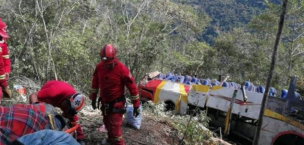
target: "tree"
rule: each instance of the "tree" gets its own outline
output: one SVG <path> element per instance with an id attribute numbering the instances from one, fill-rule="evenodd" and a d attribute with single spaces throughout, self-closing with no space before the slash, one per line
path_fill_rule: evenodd
<path id="1" fill-rule="evenodd" d="M 206 14 L 202 11 L 189 5 L 178 4 L 171 1 L 164 1 L 160 0 L 156 1 L 149 0 L 137 1 L 126 1 L 98 0 L 94 1 L 80 0 L 73 1 L 69 0 L 49 0 L 45 1 L 31 0 L 26 1 L 22 0 L 7 1 L 2 5 L 1 9 L 7 11 L 2 18 L 6 20 L 9 27 L 9 31 L 12 38 L 9 42 L 13 64 L 13 75 L 26 75 L 27 77 L 34 78 L 42 83 L 48 80 L 57 79 L 68 81 L 84 90 L 89 89 L 92 74 L 97 63 L 100 61 L 99 54 L 101 47 L 107 43 L 112 43 L 118 48 L 120 60 L 127 65 L 137 80 L 146 73 L 155 69 L 165 71 L 176 69 L 184 71 L 188 68 L 198 69 L 197 65 L 201 65 L 202 55 L 204 51 L 208 46 L 203 43 L 198 41 L 197 37 L 204 29 L 210 20 Z M 178 66 L 185 60 L 187 61 L 186 66 Z M 188 59 L 170 57 L 172 56 L 182 56 Z"/>

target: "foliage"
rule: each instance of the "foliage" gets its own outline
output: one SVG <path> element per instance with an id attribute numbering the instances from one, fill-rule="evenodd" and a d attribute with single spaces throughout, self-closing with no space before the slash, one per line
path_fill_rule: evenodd
<path id="1" fill-rule="evenodd" d="M 157 70 L 164 73 L 171 72 L 184 75 L 196 75 L 201 78 L 215 78 L 219 75 L 230 75 L 232 81 L 241 83 L 248 80 L 258 85 L 265 85 L 280 11 L 280 1 L 274 0 L 262 2 L 261 0 L 255 1 L 231 0 L 225 1 L 171 0 L 173 1 L 153 0 L 129 1 L 97 0 L 93 1 L 83 0 L 47 0 L 43 1 L 33 0 L 11 0 L 2 2 L 1 11 L 5 11 L 1 17 L 8 25 L 8 32 L 11 37 L 8 41 L 12 63 L 12 76 L 24 76 L 34 79 L 40 84 L 53 79 L 65 80 L 75 85 L 82 91 L 86 92 L 90 88 L 92 75 L 96 64 L 100 61 L 99 54 L 101 47 L 107 43 L 113 43 L 118 49 L 118 56 L 121 61 L 126 64 L 137 81 L 146 73 Z M 277 67 L 275 68 L 273 86 L 281 88 L 287 87 L 289 75 L 300 75 L 303 71 L 303 48 L 304 44 L 303 33 L 304 28 L 303 5 L 303 1 L 297 0 L 290 0 L 284 30 L 278 54 Z M 212 34 L 212 46 L 202 41 L 202 37 L 207 37 Z M 214 32 L 209 33 L 210 29 Z"/>
<path id="2" fill-rule="evenodd" d="M 215 43 L 209 53 L 210 53 L 217 58 L 211 58 L 212 66 L 218 66 L 214 68 L 210 67 L 206 70 L 218 73 L 219 74 L 229 74 L 233 78 L 230 80 L 241 83 L 244 81 L 250 81 L 257 85 L 265 85 L 267 78 L 267 74 L 269 70 L 270 61 L 277 29 L 278 20 L 280 12 L 281 6 L 275 3 L 266 2 L 267 7 L 265 11 L 251 20 L 246 28 L 242 28 L 234 29 L 228 32 L 222 33 L 215 39 Z M 279 89 L 287 88 L 289 83 L 288 77 L 291 75 L 300 75 L 303 71 L 303 41 L 300 40 L 303 38 L 303 18 L 302 11 L 303 3 L 297 0 L 293 0 L 289 4 L 284 28 L 278 54 L 278 58 L 276 62 L 276 67 L 274 73 L 274 78 L 271 85 Z"/>
<path id="3" fill-rule="evenodd" d="M 235 28 L 245 27 L 252 18 L 260 13 L 264 10 L 266 6 L 263 0 L 256 0 L 252 1 L 248 0 L 224 0 L 226 1 L 218 0 L 186 0 L 188 1 L 182 0 L 174 0 L 184 4 L 190 4 L 194 5 L 200 9 L 204 10 L 212 20 L 211 21 L 206 28 L 206 30 L 200 37 L 200 39 L 205 41 L 211 45 L 215 44 L 214 43 L 214 39 L 222 33 L 222 32 L 226 32 L 231 30 Z"/>
<path id="4" fill-rule="evenodd" d="M 13 65 L 13 75 L 24 75 L 30 78 L 34 78 L 40 83 L 54 79 L 65 80 L 79 87 L 82 91 L 89 89 L 92 74 L 97 63 L 100 60 L 98 54 L 102 46 L 108 43 L 114 44 L 119 50 L 118 56 L 122 62 L 126 64 L 137 80 L 147 72 L 157 69 L 161 69 L 164 71 L 175 69 L 175 67 L 165 68 L 169 65 L 176 66 L 180 63 L 188 60 L 183 59 L 172 62 L 167 56 L 170 55 L 189 53 L 189 60 L 184 67 L 189 67 L 198 61 L 193 56 L 199 51 L 204 44 L 200 44 L 196 38 L 196 35 L 202 32 L 210 20 L 207 15 L 202 12 L 198 13 L 198 9 L 193 9 L 191 5 L 183 5 L 167 1 L 158 0 L 158 1 L 147 0 L 139 1 L 116 1 L 108 0 L 104 1 L 70 0 L 49 0 L 45 1 L 31 0 L 26 1 L 18 0 L 7 1 L 1 6 L 1 10 L 6 12 L 2 17 L 8 26 L 10 36 L 9 43 L 11 58 Z M 192 49 L 187 49 L 190 43 Z"/>
<path id="5" fill-rule="evenodd" d="M 179 132 L 179 136 L 184 137 L 184 141 L 186 144 L 190 144 L 201 143 L 211 138 L 213 134 L 213 133 L 206 128 L 210 119 L 207 115 L 205 111 L 195 111 L 197 112 L 196 116 L 190 115 L 184 115 L 182 116 L 178 115 L 174 115 L 174 112 L 164 112 L 165 104 L 166 103 L 160 103 L 156 105 L 151 102 L 148 102 L 143 105 L 143 110 L 147 111 L 147 112 L 152 114 L 158 116 L 159 119 L 163 119 L 170 118 L 169 121 Z"/>
<path id="6" fill-rule="evenodd" d="M 180 135 L 184 137 L 186 141 L 185 140 L 186 144 L 193 144 L 202 142 L 207 140 L 212 136 L 212 132 L 207 129 L 208 123 L 210 120 L 205 112 L 206 111 L 200 111 L 197 115 L 190 120 L 191 116 L 188 115 L 184 116 L 176 116 L 170 117 L 175 121 L 174 126 L 180 131 Z"/>
<path id="7" fill-rule="evenodd" d="M 300 40 L 303 38 L 303 33 L 304 26 L 302 25 L 304 21 L 303 13 L 303 2 L 297 0 L 293 0 L 289 3 L 288 7 L 285 24 L 282 35 L 281 43 L 279 47 L 278 55 L 277 64 L 275 71 L 273 85 L 282 88 L 288 86 L 288 77 L 291 75 L 300 75 L 303 70 L 303 43 L 304 42 Z M 251 21 L 249 26 L 254 32 L 258 39 L 263 40 L 263 39 L 266 41 L 260 41 L 260 47 L 264 47 L 264 52 L 268 53 L 272 51 L 272 48 L 274 44 L 274 39 L 277 27 L 278 21 L 279 14 L 281 9 L 280 5 L 278 5 L 271 3 L 267 3 L 268 9 L 263 13 Z M 271 55 L 267 54 L 266 57 Z M 267 67 L 267 65 L 264 66 Z"/>

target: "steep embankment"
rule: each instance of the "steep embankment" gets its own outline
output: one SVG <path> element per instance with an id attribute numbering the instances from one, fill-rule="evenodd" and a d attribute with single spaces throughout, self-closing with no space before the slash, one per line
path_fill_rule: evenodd
<path id="1" fill-rule="evenodd" d="M 207 128 L 202 128 L 201 136 L 204 139 L 200 142 L 191 142 L 188 140 L 181 141 L 183 137 L 184 130 L 178 130 L 176 126 L 181 125 L 180 122 L 176 122 L 173 120 L 170 120 L 176 118 L 173 116 L 156 115 L 146 108 L 143 112 L 141 127 L 139 130 L 134 129 L 128 125 L 125 119 L 122 127 L 125 141 L 129 145 L 173 145 L 184 144 L 207 145 L 230 145 L 230 143 L 224 141 L 217 138 L 212 137 L 212 133 L 208 130 L 204 130 Z M 106 138 L 106 132 L 99 132 L 98 129 L 103 123 L 100 111 L 96 110 L 91 110 L 89 106 L 80 113 L 81 123 L 83 127 L 84 131 L 86 135 L 86 144 L 92 144 L 96 145 L 100 144 L 102 140 Z M 186 116 L 185 119 L 189 119 Z"/>
<path id="2" fill-rule="evenodd" d="M 125 120 L 122 127 L 126 144 L 131 145 L 166 145 L 189 144 L 197 144 L 212 145 L 219 144 L 228 145 L 229 143 L 219 139 L 213 137 L 213 133 L 201 124 L 206 123 L 206 119 L 202 119 L 201 117 L 193 117 L 191 122 L 189 123 L 190 116 L 183 116 L 175 115 L 171 112 L 172 113 L 164 113 L 163 110 L 164 107 L 163 104 L 157 105 L 151 103 L 147 103 L 149 104 L 144 105 L 143 109 L 141 127 L 139 130 L 134 129 L 128 125 Z M 85 140 L 86 144 L 91 145 L 96 145 L 101 144 L 101 141 L 107 137 L 106 132 L 101 132 L 97 129 L 103 125 L 102 117 L 100 110 L 93 110 L 91 106 L 90 107 L 91 102 L 87 100 L 86 106 L 79 114 L 81 124 L 85 134 Z M 13 99 L 7 99 L 3 100 L 1 105 L 8 105 L 20 103 L 27 103 L 27 101 L 22 98 L 13 87 L 13 85 L 20 85 L 26 88 L 27 92 L 26 93 L 27 97 L 29 94 L 38 90 L 40 85 L 36 84 L 34 81 L 24 77 L 19 77 L 17 78 L 11 78 L 10 85 L 12 89 L 13 95 Z"/>

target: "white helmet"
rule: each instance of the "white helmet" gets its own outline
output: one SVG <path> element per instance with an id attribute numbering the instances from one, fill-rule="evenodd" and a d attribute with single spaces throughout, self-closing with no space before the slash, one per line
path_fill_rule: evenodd
<path id="1" fill-rule="evenodd" d="M 71 95 L 70 101 L 72 109 L 75 109 L 76 113 L 77 112 L 81 111 L 84 106 L 85 106 L 85 96 L 79 93 L 74 94 L 72 97 Z"/>

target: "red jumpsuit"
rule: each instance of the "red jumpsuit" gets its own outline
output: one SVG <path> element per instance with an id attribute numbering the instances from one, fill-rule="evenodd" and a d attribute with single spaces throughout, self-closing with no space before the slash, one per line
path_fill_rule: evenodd
<path id="1" fill-rule="evenodd" d="M 116 60 L 113 68 L 108 68 L 103 61 L 96 66 L 92 81 L 92 90 L 96 90 L 100 89 L 100 95 L 102 106 L 113 101 L 114 100 L 120 98 L 124 95 L 125 91 L 125 85 L 130 92 L 131 96 L 138 96 L 138 91 L 136 85 L 132 76 L 130 72 L 126 66 L 117 60 Z M 117 113 L 106 110 L 102 109 L 103 121 L 108 132 L 108 142 L 110 142 L 114 145 L 124 145 L 124 141 L 122 137 L 122 132 L 121 128 L 123 119 L 123 113 Z M 125 101 L 120 101 L 115 103 L 113 108 L 124 109 L 125 105 Z M 133 100 L 133 107 L 139 107 L 140 103 L 139 98 Z M 96 99 L 95 97 L 90 99 Z"/>
<path id="2" fill-rule="evenodd" d="M 0 41 L 0 87 L 1 85 L 0 92 L 0 102 L 3 95 L 2 93 L 2 89 L 6 88 L 8 86 L 7 79 L 5 74 L 10 73 L 11 69 L 10 71 L 10 65 L 11 65 L 9 57 L 9 52 L 7 46 L 7 44 L 5 40 L 1 40 L 3 41 Z"/>
<path id="3" fill-rule="evenodd" d="M 56 107 L 58 107 L 62 109 L 64 113 L 64 116 L 68 117 L 69 120 L 73 123 L 78 122 L 78 120 L 79 120 L 77 115 L 72 116 L 68 115 L 67 110 L 63 110 L 63 109 L 61 106 L 61 104 L 64 99 L 68 99 L 71 96 L 76 93 L 75 89 L 70 85 L 67 83 L 63 81 L 49 81 L 43 85 L 41 89 L 40 89 L 37 94 L 39 102 L 44 102 L 52 105 Z M 85 138 L 84 137 L 84 135 L 80 125 L 80 127 L 77 130 L 77 140 Z"/>

